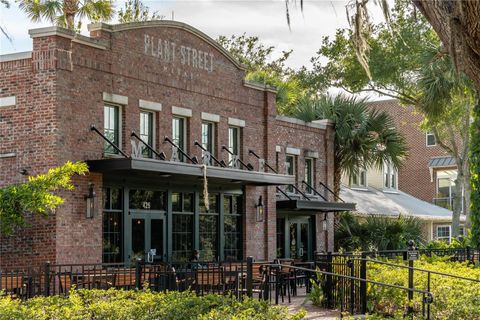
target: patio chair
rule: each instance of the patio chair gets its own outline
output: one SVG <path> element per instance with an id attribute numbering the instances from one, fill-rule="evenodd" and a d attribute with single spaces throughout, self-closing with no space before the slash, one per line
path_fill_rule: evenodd
<path id="1" fill-rule="evenodd" d="M 194 272 L 195 281 L 194 279 L 195 291 L 199 294 L 214 292 L 219 293 L 224 293 L 225 291 L 224 271 L 223 267 L 213 267 L 211 268 L 206 268 L 196 269 Z"/>

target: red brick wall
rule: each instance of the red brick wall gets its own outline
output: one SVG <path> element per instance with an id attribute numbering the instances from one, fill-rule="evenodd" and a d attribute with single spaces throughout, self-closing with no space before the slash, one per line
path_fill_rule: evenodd
<path id="1" fill-rule="evenodd" d="M 0 107 L 0 154 L 15 153 L 15 157 L 5 158 L 0 158 L 0 187 L 26 181 L 26 177 L 20 174 L 20 170 L 27 170 L 29 176 L 44 172 L 48 168 L 60 163 L 57 158 L 59 149 L 56 143 L 58 137 L 57 133 L 58 123 L 55 112 L 56 83 L 57 79 L 54 66 L 43 63 L 45 57 L 42 53 L 46 50 L 55 49 L 56 45 L 55 39 L 51 38 L 34 45 L 34 49 L 38 51 L 33 55 L 33 59 L 25 59 L 0 63 L 0 97 L 16 96 L 16 106 Z M 29 227 L 17 230 L 10 238 L 0 237 L 0 267 L 15 266 L 20 267 L 35 264 L 49 260 L 54 262 L 56 253 L 55 242 L 55 236 L 56 215 L 54 212 L 49 218 L 27 217 Z"/>
<path id="2" fill-rule="evenodd" d="M 334 133 L 332 126 L 328 125 L 323 129 L 316 127 L 308 126 L 298 120 L 294 120 L 295 123 L 278 119 L 273 136 L 276 140 L 275 144 L 281 147 L 282 151 L 278 155 L 278 166 L 280 174 L 285 172 L 286 147 L 301 149 L 300 155 L 296 157 L 296 174 L 297 172 L 296 186 L 305 192 L 306 188 L 302 183 L 305 175 L 305 159 L 307 151 L 318 152 L 318 158 L 314 159 L 314 179 L 315 189 L 330 201 L 334 201 L 333 196 L 325 189 L 319 186 L 320 181 L 333 189 L 333 169 Z M 315 215 L 317 220 L 315 237 L 316 241 L 317 251 L 322 251 L 333 250 L 333 213 L 328 214 L 327 230 L 324 233 L 321 222 L 324 218 L 323 213 L 319 212 Z M 325 238 L 328 242 L 328 246 L 325 246 Z"/>
<path id="3" fill-rule="evenodd" d="M 433 157 L 449 155 L 439 146 L 426 146 L 426 138 L 425 134 L 419 127 L 424 117 L 411 106 L 401 106 L 397 100 L 387 100 L 370 103 L 370 107 L 388 112 L 393 117 L 396 127 L 405 137 L 409 150 L 409 155 L 404 162 L 403 166 L 399 171 L 398 177 L 399 189 L 413 196 L 428 202 L 432 202 L 436 194 L 436 187 L 435 182 L 431 182 L 430 172 L 428 166 L 428 161 Z"/>
<path id="4" fill-rule="evenodd" d="M 221 152 L 221 146 L 228 143 L 228 117 L 245 120 L 246 125 L 242 130 L 241 157 L 257 165 L 256 160 L 247 154 L 252 149 L 271 164 L 275 162 L 275 145 L 291 146 L 318 151 L 321 157 L 315 162 L 316 179 L 332 185 L 333 143 L 331 130 L 324 136 L 325 130 L 276 121 L 275 94 L 269 90 L 255 89 L 243 84 L 244 73 L 218 49 L 207 42 L 197 33 L 178 27 L 146 27 L 111 33 L 102 31 L 93 32 L 108 43 L 104 50 L 57 35 L 33 38 L 33 59 L 0 64 L 2 96 L 17 95 L 17 106 L 0 109 L 0 122 L 10 128 L 0 132 L 1 136 L 13 132 L 0 146 L 0 152 L 17 152 L 16 158 L 0 159 L 0 185 L 8 185 L 26 179 L 17 172 L 26 167 L 30 175 L 43 172 L 68 160 L 73 161 L 103 158 L 103 140 L 89 130 L 92 124 L 103 131 L 103 92 L 127 96 L 129 104 L 122 106 L 122 149 L 130 154 L 130 132 L 139 130 L 139 99 L 161 103 L 163 108 L 156 116 L 156 149 L 170 154 L 170 147 L 162 142 L 164 136 L 171 136 L 172 106 L 192 109 L 192 117 L 188 120 L 187 153 L 201 157 L 200 149 L 192 143 L 201 139 L 201 112 L 218 114 L 221 120 L 216 126 L 216 155 L 227 160 L 227 155 Z M 94 183 L 97 196 L 96 207 L 101 208 L 102 175 L 92 173 L 87 176 L 75 178 L 76 192 L 62 192 L 66 202 L 48 219 L 35 219 L 31 228 L 20 230 L 14 239 L 2 240 L 2 265 L 19 265 L 19 261 L 35 264 L 47 261 L 64 263 L 101 261 L 102 241 L 102 219 L 99 209 L 93 220 L 85 217 L 85 198 L 89 183 Z M 273 259 L 276 254 L 276 193 L 274 187 L 245 187 L 245 201 L 246 215 L 244 233 L 244 255 L 252 255 L 257 259 Z M 212 72 L 165 62 L 144 53 L 145 33 L 156 39 L 167 39 L 214 55 L 215 64 Z M 262 224 L 255 221 L 255 204 L 261 194 L 265 204 L 265 220 Z M 20 239 L 25 247 L 17 245 Z"/>

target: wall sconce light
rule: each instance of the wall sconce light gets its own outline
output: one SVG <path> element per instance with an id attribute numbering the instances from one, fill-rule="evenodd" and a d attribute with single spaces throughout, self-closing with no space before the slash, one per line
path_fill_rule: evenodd
<path id="1" fill-rule="evenodd" d="M 262 196 L 259 196 L 258 202 L 259 203 L 255 205 L 256 211 L 256 222 L 263 222 L 264 218 L 264 207 L 263 203 Z"/>
<path id="2" fill-rule="evenodd" d="M 94 185 L 95 184 L 91 183 L 89 184 L 88 195 L 84 196 L 84 197 L 86 201 L 86 218 L 91 219 L 94 217 L 95 207 L 95 200 L 96 194 L 94 190 Z"/>
<path id="3" fill-rule="evenodd" d="M 327 231 L 328 227 L 327 220 L 327 213 L 325 213 L 324 216 L 324 218 L 322 222 L 322 227 L 323 231 Z"/>

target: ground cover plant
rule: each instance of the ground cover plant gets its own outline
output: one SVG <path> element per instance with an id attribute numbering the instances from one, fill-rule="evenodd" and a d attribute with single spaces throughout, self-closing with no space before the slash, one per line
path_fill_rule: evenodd
<path id="1" fill-rule="evenodd" d="M 433 295 L 433 302 L 431 306 L 431 319 L 465 319 L 476 320 L 480 319 L 480 283 L 431 274 L 431 291 Z M 391 317 L 400 317 L 404 314 L 408 301 L 406 292 L 380 286 L 368 285 L 368 293 L 369 310 L 375 310 L 380 316 Z M 465 262 L 454 262 L 448 261 L 448 257 L 423 257 L 415 262 L 414 267 L 480 280 L 480 267 L 476 267 Z M 368 263 L 367 272 L 367 278 L 371 280 L 408 287 L 408 270 L 379 264 Z M 427 289 L 427 273 L 414 271 L 415 289 Z M 413 305 L 415 310 L 421 312 L 421 295 L 415 293 Z M 393 262 L 400 264 L 404 261 L 398 260 Z"/>
<path id="2" fill-rule="evenodd" d="M 304 312 L 290 315 L 286 307 L 271 306 L 266 302 L 251 298 L 237 299 L 231 296 L 211 295 L 200 297 L 191 292 L 169 292 L 165 293 L 153 292 L 149 290 L 129 291 L 111 289 L 107 290 L 72 290 L 71 294 L 67 297 L 60 296 L 32 298 L 24 301 L 6 296 L 0 297 L 0 320 L 21 319 L 50 320 L 77 319 L 75 320 L 92 319 L 100 320 L 105 319 L 126 320 L 134 319 L 138 320 L 149 319 L 175 320 L 196 319 L 202 320 L 217 319 L 245 320 L 249 319 L 268 320 L 295 320 L 304 318 Z"/>

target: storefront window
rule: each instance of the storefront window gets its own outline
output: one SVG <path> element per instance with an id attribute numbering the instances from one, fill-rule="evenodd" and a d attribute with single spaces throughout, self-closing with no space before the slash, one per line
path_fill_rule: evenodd
<path id="1" fill-rule="evenodd" d="M 242 197 L 238 195 L 224 195 L 224 233 L 225 237 L 224 250 L 224 260 L 240 260 L 243 258 L 242 227 Z"/>
<path id="2" fill-rule="evenodd" d="M 284 218 L 281 218 L 277 219 L 277 233 L 277 258 L 284 258 L 285 256 L 285 220 Z"/>
<path id="3" fill-rule="evenodd" d="M 131 189 L 129 193 L 129 209 L 154 210 L 166 210 L 166 192 L 162 191 L 146 190 Z"/>
<path id="4" fill-rule="evenodd" d="M 218 218 L 219 214 L 218 201 L 218 195 L 214 194 L 210 194 L 209 199 L 209 210 L 207 210 L 204 202 L 202 197 L 200 197 L 199 235 L 200 239 L 200 250 L 201 260 L 208 261 L 217 260 L 218 256 Z"/>
<path id="5" fill-rule="evenodd" d="M 172 260 L 176 262 L 187 261 L 190 257 L 194 248 L 193 242 L 194 224 L 194 215 L 193 211 L 194 195 L 193 193 L 186 193 L 174 192 L 172 195 L 172 212 L 173 210 L 172 219 Z"/>
<path id="6" fill-rule="evenodd" d="M 103 255 L 102 259 L 104 263 L 108 263 L 121 262 L 122 260 L 122 215 L 122 190 L 118 188 L 103 188 L 103 224 L 102 237 Z"/>

